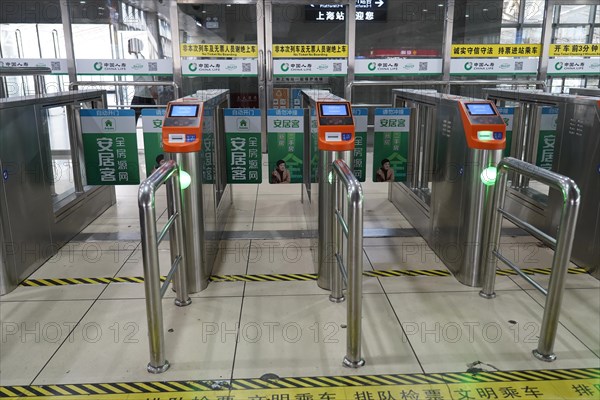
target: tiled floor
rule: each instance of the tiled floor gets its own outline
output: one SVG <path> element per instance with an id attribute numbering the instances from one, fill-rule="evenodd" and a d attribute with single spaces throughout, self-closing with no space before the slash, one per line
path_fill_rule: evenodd
<path id="1" fill-rule="evenodd" d="M 148 345 L 143 283 L 119 283 L 40 287 L 21 287 L 0 299 L 2 338 L 0 346 L 0 385 L 10 385 L 204 379 L 257 378 L 268 372 L 283 376 L 299 376 L 466 371 L 467 365 L 479 360 L 501 370 L 600 367 L 600 282 L 587 275 L 569 275 L 555 349 L 559 359 L 553 363 L 539 362 L 530 354 L 537 342 L 545 299 L 518 277 L 497 277 L 497 298 L 488 301 L 478 297 L 478 289 L 462 285 L 450 276 L 364 277 L 363 354 L 368 364 L 358 371 L 341 367 L 346 341 L 346 304 L 333 304 L 314 281 L 274 282 L 212 282 L 207 290 L 193 295 L 190 307 L 178 308 L 173 305 L 173 294 L 169 289 L 163 302 L 167 357 L 173 366 L 159 378 L 146 372 Z M 143 275 L 137 215 L 136 187 L 119 187 L 118 203 L 83 231 L 87 233 L 122 234 L 131 240 L 73 241 L 37 271 L 31 278 L 133 277 Z M 234 186 L 234 207 L 226 226 L 229 231 L 305 230 L 299 185 L 260 185 Z M 214 270 L 214 274 L 282 274 L 315 273 L 308 239 L 265 240 L 246 239 L 223 242 Z M 421 237 L 366 238 L 364 250 L 364 270 L 411 269 L 446 269 Z M 365 228 L 411 228 L 403 216 L 387 201 L 387 185 L 365 183 Z M 503 237 L 503 254 L 529 267 L 548 267 L 553 253 L 537 246 L 534 239 Z M 160 245 L 161 271 L 166 273 L 169 256 L 167 245 Z M 165 210 L 164 198 L 157 199 L 157 210 Z M 535 275 L 546 284 L 547 276 Z"/>

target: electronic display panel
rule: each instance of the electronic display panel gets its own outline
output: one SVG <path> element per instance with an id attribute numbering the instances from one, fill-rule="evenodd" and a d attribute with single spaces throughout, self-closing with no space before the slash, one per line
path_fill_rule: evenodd
<path id="1" fill-rule="evenodd" d="M 496 113 L 491 104 L 487 103 L 468 103 L 466 104 L 467 110 L 468 110 L 470 115 L 475 116 L 496 115 Z"/>
<path id="2" fill-rule="evenodd" d="M 169 117 L 196 117 L 198 114 L 198 105 L 173 105 L 170 110 Z"/>
<path id="3" fill-rule="evenodd" d="M 325 117 L 338 116 L 343 116 L 345 117 L 350 116 L 348 108 L 345 104 L 321 104 L 321 115 Z"/>

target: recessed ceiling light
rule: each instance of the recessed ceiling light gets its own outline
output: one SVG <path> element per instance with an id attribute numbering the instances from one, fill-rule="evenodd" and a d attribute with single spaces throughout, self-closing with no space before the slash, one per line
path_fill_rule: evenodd
<path id="1" fill-rule="evenodd" d="M 466 14 L 465 17 L 468 18 L 470 17 L 469 14 Z"/>
<path id="2" fill-rule="evenodd" d="M 443 3 L 439 3 L 438 6 L 439 7 L 444 7 L 444 4 Z"/>

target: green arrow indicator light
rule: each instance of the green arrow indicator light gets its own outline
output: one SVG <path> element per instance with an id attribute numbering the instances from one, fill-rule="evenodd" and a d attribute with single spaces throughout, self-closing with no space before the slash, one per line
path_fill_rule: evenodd
<path id="1" fill-rule="evenodd" d="M 192 180 L 190 175 L 186 171 L 180 170 L 180 184 L 181 190 L 183 190 L 187 189 L 190 185 Z"/>
<path id="2" fill-rule="evenodd" d="M 491 186 L 495 184 L 496 183 L 497 175 L 497 168 L 493 166 L 492 166 L 485 168 L 480 175 L 482 183 L 487 186 Z"/>

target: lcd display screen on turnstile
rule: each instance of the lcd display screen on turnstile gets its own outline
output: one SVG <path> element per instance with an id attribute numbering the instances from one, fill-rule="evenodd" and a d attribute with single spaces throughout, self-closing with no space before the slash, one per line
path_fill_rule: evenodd
<path id="1" fill-rule="evenodd" d="M 495 111 L 489 103 L 467 103 L 466 106 L 468 110 L 470 115 L 476 116 L 489 115 L 496 115 Z"/>
<path id="2" fill-rule="evenodd" d="M 344 104 L 321 104 L 321 115 L 324 116 L 349 116 L 349 112 L 347 106 Z"/>
<path id="3" fill-rule="evenodd" d="M 198 105 L 172 105 L 170 110 L 169 117 L 196 117 L 198 114 Z"/>

